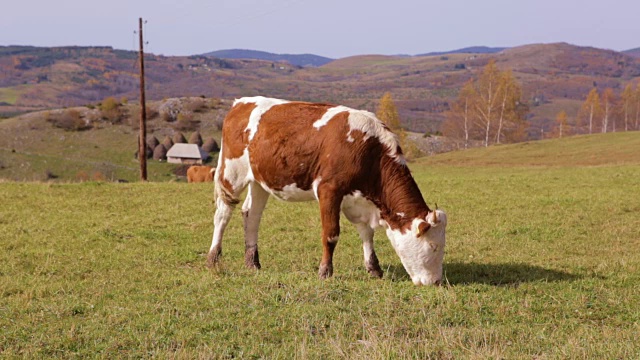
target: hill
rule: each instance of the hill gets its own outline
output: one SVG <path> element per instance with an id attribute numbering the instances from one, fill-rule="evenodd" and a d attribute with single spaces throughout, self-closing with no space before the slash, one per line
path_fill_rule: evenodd
<path id="1" fill-rule="evenodd" d="M 284 61 L 296 66 L 307 67 L 309 66 L 314 67 L 321 66 L 330 62 L 334 59 L 311 54 L 277 54 L 261 51 L 238 49 L 229 49 L 227 50 L 218 50 L 203 54 L 201 55 L 225 59 L 250 59 L 271 61 L 278 62 Z"/>
<path id="2" fill-rule="evenodd" d="M 497 53 L 508 48 L 505 47 L 497 47 L 475 46 L 453 50 L 438 52 L 431 52 L 423 54 L 415 55 L 418 56 L 432 56 L 454 54 L 490 54 Z"/>
<path id="3" fill-rule="evenodd" d="M 562 110 L 574 115 L 594 83 L 600 91 L 607 87 L 620 90 L 627 82 L 640 78 L 640 59 L 619 52 L 560 44 L 536 44 L 510 48 L 494 54 L 451 54 L 444 56 L 357 56 L 336 60 L 319 67 L 301 67 L 282 62 L 275 66 L 272 60 L 222 59 L 208 56 L 170 57 L 146 54 L 147 98 L 155 100 L 174 97 L 204 96 L 228 99 L 244 96 L 261 95 L 282 98 L 345 104 L 352 107 L 375 111 L 379 99 L 387 90 L 392 93 L 404 126 L 415 132 L 437 132 L 445 114 L 463 84 L 470 79 L 491 59 L 495 59 L 499 67 L 511 69 L 523 88 L 523 99 L 530 109 L 530 137 L 534 139 L 550 129 L 557 113 Z M 108 96 L 133 100 L 138 98 L 137 53 L 104 47 L 77 47 L 41 48 L 12 46 L 0 48 L 0 114 L 91 104 L 95 104 Z"/>
<path id="4" fill-rule="evenodd" d="M 624 51 L 622 52 L 630 56 L 636 57 L 640 58 L 640 47 L 638 48 L 636 48 Z"/>
<path id="5" fill-rule="evenodd" d="M 640 165 L 640 157 L 637 152 L 640 147 L 640 138 L 638 132 L 626 132 L 576 136 L 559 139 L 552 139 L 505 145 L 493 146 L 486 148 L 476 148 L 441 154 L 437 156 L 421 158 L 419 162 L 425 164 L 463 166 L 533 167 L 541 166 L 548 167 L 571 167 L 617 165 Z"/>

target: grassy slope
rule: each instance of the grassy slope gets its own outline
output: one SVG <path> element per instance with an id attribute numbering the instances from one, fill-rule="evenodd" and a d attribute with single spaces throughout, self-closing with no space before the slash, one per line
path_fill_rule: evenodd
<path id="1" fill-rule="evenodd" d="M 49 171 L 57 176 L 60 181 L 75 181 L 82 171 L 91 177 L 96 172 L 100 172 L 109 180 L 122 179 L 133 181 L 139 178 L 139 164 L 133 157 L 136 147 L 138 130 L 126 125 L 112 125 L 107 122 L 97 122 L 92 130 L 76 132 L 55 128 L 45 120 L 44 113 L 34 113 L 0 121 L 0 174 L 0 178 L 22 181 L 39 181 L 45 179 L 45 172 Z M 166 181 L 175 179 L 171 172 L 175 165 L 159 162 L 149 159 L 148 164 L 149 181 Z M 175 132 L 169 123 L 164 122 L 157 117 L 148 121 L 148 137 L 155 136 L 161 142 L 166 134 L 171 135 Z M 219 141 L 219 131 L 213 128 L 210 120 L 203 120 L 200 124 L 200 129 L 203 139 L 211 136 Z M 204 114 L 196 114 L 201 118 L 214 114 L 216 109 Z M 188 137 L 192 131 L 182 131 Z M 124 123 L 132 122 L 129 118 Z"/>
<path id="2" fill-rule="evenodd" d="M 414 288 L 382 232 L 376 233 L 377 251 L 386 274 L 384 280 L 369 280 L 361 265 L 361 246 L 353 227 L 345 224 L 336 256 L 336 277 L 322 282 L 315 277 L 320 254 L 318 209 L 314 203 L 287 204 L 271 200 L 265 211 L 260 241 L 263 270 L 256 272 L 243 269 L 242 219 L 236 214 L 228 228 L 222 268 L 214 271 L 204 268 L 204 255 L 209 246 L 213 205 L 211 184 L 150 183 L 118 184 L 89 183 L 77 184 L 0 183 L 3 205 L 0 209 L 0 356 L 44 357 L 311 358 L 637 358 L 640 354 L 636 339 L 640 326 L 639 288 L 640 278 L 640 197 L 630 195 L 640 193 L 637 140 L 625 133 L 528 144 L 467 151 L 438 156 L 413 164 L 413 173 L 429 204 L 436 202 L 448 212 L 450 221 L 445 269 L 448 285 L 440 288 Z M 589 149 L 596 150 L 588 166 L 570 165 Z M 610 161 L 614 155 L 630 159 L 618 165 Z M 512 159 L 509 166 L 500 166 L 508 154 Z M 617 146 L 598 146 L 600 139 Z M 570 150 L 566 143 L 581 141 Z M 558 148 L 566 155 L 558 160 Z M 535 149 L 536 158 L 526 155 Z"/>

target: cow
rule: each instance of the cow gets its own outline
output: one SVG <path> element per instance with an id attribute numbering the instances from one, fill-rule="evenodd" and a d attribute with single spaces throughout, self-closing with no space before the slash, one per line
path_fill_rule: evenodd
<path id="1" fill-rule="evenodd" d="M 214 178 L 216 201 L 213 237 L 206 264 L 213 268 L 221 256 L 223 234 L 242 192 L 249 187 L 242 207 L 245 243 L 245 265 L 250 268 L 260 269 L 258 246 L 258 229 L 262 213 L 270 195 L 285 201 L 318 201 L 322 226 L 321 237 L 323 251 L 318 273 L 320 278 L 327 278 L 333 275 L 332 257 L 340 235 L 340 211 L 355 226 L 363 243 L 365 269 L 374 277 L 382 277 L 383 273 L 374 249 L 373 238 L 375 228 L 382 227 L 415 285 L 441 284 L 447 220 L 446 214 L 441 210 L 428 208 L 407 166 L 396 135 L 372 113 L 341 106 L 266 98 L 258 96 L 237 99 L 224 120 L 220 153 Z"/>
<path id="2" fill-rule="evenodd" d="M 204 166 L 193 165 L 188 168 L 187 173 L 187 177 L 188 183 L 211 182 L 213 181 L 214 175 L 216 169 L 210 166 L 202 165 Z"/>

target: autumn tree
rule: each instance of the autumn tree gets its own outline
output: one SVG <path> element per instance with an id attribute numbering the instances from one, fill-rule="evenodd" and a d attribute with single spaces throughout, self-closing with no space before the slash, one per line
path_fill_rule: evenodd
<path id="1" fill-rule="evenodd" d="M 635 100 L 636 95 L 631 84 L 628 84 L 625 88 L 621 95 L 621 100 L 620 104 L 621 108 L 621 114 L 624 121 L 624 131 L 629 131 L 629 124 L 635 105 Z"/>
<path id="2" fill-rule="evenodd" d="M 516 141 L 524 138 L 525 123 L 524 118 L 529 107 L 524 106 L 520 100 L 521 96 L 521 88 L 510 71 L 500 71 L 492 59 L 483 69 L 477 80 L 468 82 L 459 93 L 458 98 L 447 115 L 447 121 L 444 128 L 447 133 L 457 133 L 457 138 L 464 137 L 466 147 L 471 137 L 481 139 L 486 147 L 493 138 L 496 144 L 506 141 Z"/>
<path id="3" fill-rule="evenodd" d="M 606 133 L 609 126 L 609 122 L 612 120 L 614 104 L 614 93 L 612 88 L 606 88 L 602 95 L 601 101 L 602 113 L 602 133 Z M 615 123 L 613 129 L 615 132 Z"/>
<path id="4" fill-rule="evenodd" d="M 380 100 L 378 108 L 375 115 L 390 128 L 398 137 L 400 145 L 404 152 L 404 155 L 408 158 L 418 155 L 418 152 L 414 145 L 409 143 L 407 140 L 406 133 L 400 123 L 400 118 L 395 104 L 390 93 L 386 92 Z"/>
<path id="5" fill-rule="evenodd" d="M 567 135 L 568 133 L 568 117 L 565 111 L 563 110 L 556 115 L 556 133 L 559 138 L 563 138 L 562 137 Z"/>
<path id="6" fill-rule="evenodd" d="M 588 125 L 588 133 L 591 134 L 593 133 L 594 121 L 600 114 L 601 110 L 600 101 L 600 97 L 598 92 L 596 88 L 593 88 L 589 93 L 585 101 L 582 105 L 580 112 L 579 119 L 585 118 Z"/>
<path id="7" fill-rule="evenodd" d="M 457 99 L 452 105 L 451 111 L 448 111 L 446 115 L 447 118 L 443 126 L 444 133 L 448 136 L 464 140 L 464 149 L 468 148 L 472 129 L 475 110 L 475 106 L 474 102 L 477 98 L 477 94 L 475 90 L 473 80 L 469 80 L 463 87 L 460 92 Z"/>

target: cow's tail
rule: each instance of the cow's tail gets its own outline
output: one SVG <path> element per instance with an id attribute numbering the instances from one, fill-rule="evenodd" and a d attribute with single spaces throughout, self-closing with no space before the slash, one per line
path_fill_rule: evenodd
<path id="1" fill-rule="evenodd" d="M 222 165 L 224 149 L 222 139 L 219 153 L 218 162 L 214 175 L 214 179 L 216 195 L 217 199 L 221 199 L 225 204 L 229 206 L 233 206 L 237 205 L 241 200 L 234 196 L 233 192 L 225 187 L 220 177 L 222 172 Z"/>

